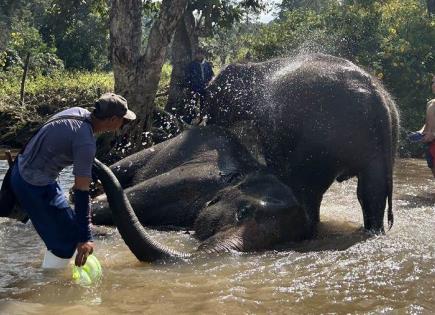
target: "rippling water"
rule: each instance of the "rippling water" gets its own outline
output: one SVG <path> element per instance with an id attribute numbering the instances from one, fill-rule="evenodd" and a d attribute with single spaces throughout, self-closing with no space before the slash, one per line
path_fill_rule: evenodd
<path id="1" fill-rule="evenodd" d="M 301 243 L 295 249 L 251 254 L 229 254 L 210 257 L 202 256 L 177 264 L 153 264 L 139 263 L 124 244 L 115 228 L 99 228 L 96 244 L 96 254 L 103 266 L 104 276 L 101 283 L 87 289 L 71 283 L 69 271 L 54 274 L 40 269 L 44 247 L 32 227 L 7 219 L 0 219 L 0 314 L 106 314 L 143 313 L 183 314 L 202 313 L 220 314 L 253 313 L 318 314 L 335 313 L 368 313 L 429 314 L 435 312 L 435 209 L 435 181 L 422 160 L 407 159 L 398 161 L 395 174 L 395 194 L 394 198 L 395 222 L 393 229 L 384 236 L 367 238 L 361 231 L 362 215 L 355 193 L 356 184 L 354 180 L 334 184 L 324 198 L 321 215 L 321 232 L 318 239 Z M 189 235 L 179 232 L 151 232 L 154 236 L 171 247 L 193 251 L 198 244 Z M 62 173 L 62 184 L 67 190 L 72 180 L 70 172 Z M 4 172 L 5 164 L 0 164 L 0 174 Z"/>

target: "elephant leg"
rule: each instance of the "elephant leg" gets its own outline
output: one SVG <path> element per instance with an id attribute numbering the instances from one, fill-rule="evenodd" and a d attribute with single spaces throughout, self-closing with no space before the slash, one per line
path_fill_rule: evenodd
<path id="1" fill-rule="evenodd" d="M 365 229 L 376 233 L 384 233 L 383 220 L 387 196 L 388 196 L 385 165 L 382 157 L 378 157 L 370 162 L 369 165 L 358 174 L 357 196 L 363 211 L 364 223 Z"/>
<path id="2" fill-rule="evenodd" d="M 312 221 L 315 226 L 320 222 L 320 208 L 323 195 L 318 193 L 311 193 L 308 197 L 304 202 L 309 211 L 310 217 Z"/>
<path id="3" fill-rule="evenodd" d="M 335 178 L 334 172 L 332 170 L 326 173 L 324 169 L 323 171 L 319 172 L 315 172 L 310 176 L 300 176 L 298 180 L 292 180 L 292 182 L 302 184 L 297 187 L 293 185 L 290 187 L 295 191 L 295 195 L 298 200 L 306 209 L 310 219 L 312 227 L 311 226 L 312 234 L 314 235 L 318 224 L 320 221 L 320 208 L 323 197 L 323 195 L 331 185 Z"/>
<path id="4" fill-rule="evenodd" d="M 323 196 L 323 194 L 322 193 L 314 192 L 309 193 L 311 194 L 306 195 L 306 197 L 303 203 L 307 210 L 310 219 L 311 225 L 310 229 L 311 233 L 310 237 L 315 237 L 316 235 L 317 227 L 320 221 L 320 208 Z"/>

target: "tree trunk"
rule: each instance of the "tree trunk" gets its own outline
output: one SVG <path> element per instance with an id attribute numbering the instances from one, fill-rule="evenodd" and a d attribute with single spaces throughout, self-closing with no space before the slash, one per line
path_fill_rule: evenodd
<path id="1" fill-rule="evenodd" d="M 142 57 L 141 67 L 138 70 L 137 77 L 136 94 L 135 103 L 140 104 L 140 107 L 138 111 L 139 117 L 136 130 L 134 132 L 134 145 L 137 147 L 142 145 L 142 136 L 143 130 L 150 130 L 151 124 L 152 111 L 154 106 L 154 101 L 158 88 L 158 84 L 160 80 L 161 72 L 165 57 L 167 48 L 175 31 L 178 22 L 183 15 L 187 7 L 187 0 L 163 0 L 160 12 L 158 19 L 153 25 L 151 29 L 145 54 Z"/>
<path id="2" fill-rule="evenodd" d="M 194 35 L 195 29 L 194 19 L 191 12 L 186 12 L 182 20 L 178 23 L 172 44 L 172 54 L 171 58 L 173 69 L 172 69 L 168 100 L 166 105 L 165 110 L 178 116 L 184 115 L 185 102 L 186 98 L 184 86 L 185 80 L 185 71 L 187 66 L 192 59 L 193 53 L 198 48 L 198 37 Z"/>
<path id="3" fill-rule="evenodd" d="M 136 71 L 140 66 L 139 62 L 142 48 L 142 0 L 112 0 L 112 5 L 110 15 L 110 46 L 113 68 L 115 84 L 115 91 L 123 96 L 129 101 L 129 105 L 132 109 L 137 111 L 137 106 L 130 97 L 135 94 L 133 84 L 136 79 Z"/>
<path id="4" fill-rule="evenodd" d="M 27 76 L 30 60 L 30 52 L 28 52 L 26 58 L 25 64 L 24 66 L 24 70 L 21 83 L 20 94 L 20 105 L 23 106 L 24 106 L 25 87 L 25 84 Z"/>
<path id="5" fill-rule="evenodd" d="M 129 135 L 132 146 L 132 152 L 142 149 L 143 132 L 150 129 L 152 113 L 166 51 L 178 22 L 183 15 L 186 8 L 188 0 L 163 0 L 158 18 L 154 23 L 150 32 L 147 47 L 142 55 L 142 0 L 112 0 L 112 7 L 110 19 L 111 52 L 115 81 L 115 91 L 123 96 L 128 100 L 129 106 L 137 115 L 137 120 L 128 127 Z"/>

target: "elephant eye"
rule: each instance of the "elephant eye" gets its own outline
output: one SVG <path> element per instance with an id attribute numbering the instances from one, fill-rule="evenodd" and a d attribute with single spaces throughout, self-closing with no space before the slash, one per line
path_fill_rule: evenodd
<path id="1" fill-rule="evenodd" d="M 239 172 L 230 172 L 232 173 L 225 174 L 221 174 L 222 177 L 225 183 L 233 183 L 240 180 L 242 178 L 242 174 Z"/>
<path id="2" fill-rule="evenodd" d="M 215 204 L 221 200 L 221 197 L 220 196 L 216 196 L 216 197 L 212 199 L 212 200 L 208 202 L 206 206 L 208 207 Z"/>
<path id="3" fill-rule="evenodd" d="M 253 206 L 248 204 L 249 205 L 245 205 L 239 208 L 235 215 L 236 217 L 236 221 L 240 222 L 242 220 L 250 216 L 253 212 L 254 208 Z"/>

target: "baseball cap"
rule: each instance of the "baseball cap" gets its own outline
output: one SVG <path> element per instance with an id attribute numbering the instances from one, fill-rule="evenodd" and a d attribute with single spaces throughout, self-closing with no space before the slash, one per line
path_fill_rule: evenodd
<path id="1" fill-rule="evenodd" d="M 127 100 L 123 97 L 114 93 L 104 93 L 95 103 L 95 108 L 93 112 L 97 118 L 106 118 L 114 116 L 122 117 L 128 120 L 136 120 L 136 114 L 132 111 L 128 109 Z"/>

